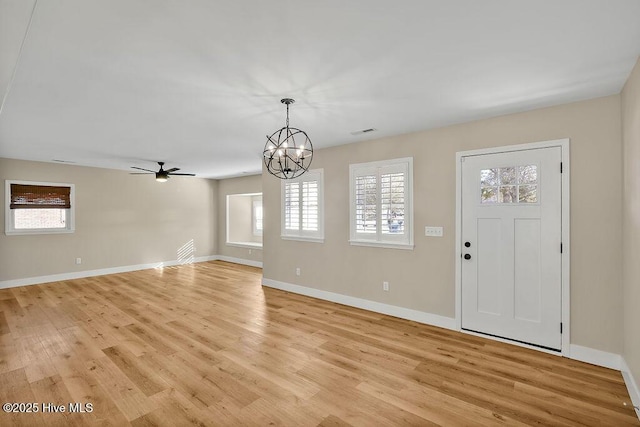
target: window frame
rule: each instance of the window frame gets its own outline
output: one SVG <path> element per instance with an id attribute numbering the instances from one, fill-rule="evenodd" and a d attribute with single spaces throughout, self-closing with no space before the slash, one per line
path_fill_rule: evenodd
<path id="1" fill-rule="evenodd" d="M 413 201 L 413 157 L 401 158 L 363 163 L 350 164 L 349 171 L 350 211 L 349 210 L 350 233 L 349 244 L 357 246 L 367 246 L 400 249 L 413 250 L 414 246 Z M 379 208 L 381 191 L 380 178 L 382 174 L 395 173 L 399 171 L 405 174 L 404 184 L 405 188 L 404 201 L 404 223 L 405 231 L 402 236 L 382 233 L 381 221 L 383 212 L 378 211 L 376 215 L 376 233 L 357 233 L 356 177 L 376 175 L 376 190 L 378 197 L 377 203 Z"/>
<path id="2" fill-rule="evenodd" d="M 324 169 L 314 169 L 306 172 L 297 178 L 282 180 L 281 185 L 281 239 L 286 240 L 294 240 L 320 243 L 324 242 Z M 318 231 L 308 231 L 302 230 L 302 213 L 303 203 L 302 190 L 303 186 L 302 183 L 316 181 L 318 182 Z M 286 209 L 285 205 L 286 199 L 286 186 L 293 183 L 300 183 L 298 203 L 299 209 L 299 230 L 290 230 L 286 229 Z"/>
<path id="3" fill-rule="evenodd" d="M 75 185 L 68 183 L 62 183 L 16 180 L 5 180 L 5 235 L 33 235 L 56 234 L 67 234 L 75 232 Z M 11 184 L 37 186 L 47 186 L 66 187 L 70 188 L 70 196 L 69 194 L 70 205 L 70 209 L 60 209 L 65 211 L 66 228 L 48 228 L 26 229 L 15 229 L 15 211 L 18 209 L 11 209 Z"/>

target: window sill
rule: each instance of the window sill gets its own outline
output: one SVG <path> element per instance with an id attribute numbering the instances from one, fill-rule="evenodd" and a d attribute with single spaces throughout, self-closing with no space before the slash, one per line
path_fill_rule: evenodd
<path id="1" fill-rule="evenodd" d="M 354 246 L 366 246 L 384 248 L 392 249 L 411 250 L 415 249 L 413 244 L 383 242 L 360 240 L 349 240 L 349 243 Z"/>
<path id="2" fill-rule="evenodd" d="M 262 249 L 263 246 L 262 243 L 254 242 L 226 242 L 226 246 L 231 246 L 244 248 L 255 249 Z"/>
<path id="3" fill-rule="evenodd" d="M 9 230 L 5 231 L 5 235 L 9 236 L 14 235 L 37 235 L 58 234 L 67 234 L 74 233 L 76 230 L 62 229 L 58 230 L 54 229 L 41 229 L 37 230 Z"/>
<path id="4" fill-rule="evenodd" d="M 306 242 L 319 243 L 324 243 L 324 238 L 307 237 L 303 236 L 299 236 L 281 235 L 281 239 L 286 240 L 302 241 Z"/>

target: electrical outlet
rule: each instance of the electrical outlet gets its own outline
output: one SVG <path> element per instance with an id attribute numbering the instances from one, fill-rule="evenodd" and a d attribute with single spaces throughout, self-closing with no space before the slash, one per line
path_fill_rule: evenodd
<path id="1" fill-rule="evenodd" d="M 252 253 L 252 249 L 249 249 L 249 255 L 253 254 Z"/>
<path id="2" fill-rule="evenodd" d="M 79 256 L 75 261 L 76 265 L 80 265 L 82 262 L 82 260 Z"/>
<path id="3" fill-rule="evenodd" d="M 300 276 L 301 274 L 301 270 L 298 266 L 295 271 L 296 275 L 296 276 Z"/>
<path id="4" fill-rule="evenodd" d="M 385 281 L 383 283 L 383 291 L 389 291 L 389 282 Z"/>
<path id="5" fill-rule="evenodd" d="M 439 227 L 425 226 L 425 236 L 432 237 L 442 237 L 443 235 L 443 227 Z"/>

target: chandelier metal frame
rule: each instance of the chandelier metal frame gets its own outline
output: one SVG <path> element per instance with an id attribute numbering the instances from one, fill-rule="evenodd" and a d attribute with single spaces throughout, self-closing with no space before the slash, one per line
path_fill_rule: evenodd
<path id="1" fill-rule="evenodd" d="M 296 101 L 290 98 L 285 98 L 280 101 L 286 105 L 286 126 L 268 135 L 263 154 L 264 163 L 269 173 L 281 179 L 294 179 L 306 172 L 311 164 L 313 156 L 313 147 L 310 139 L 306 132 L 297 128 L 290 127 L 289 122 L 289 105 Z"/>

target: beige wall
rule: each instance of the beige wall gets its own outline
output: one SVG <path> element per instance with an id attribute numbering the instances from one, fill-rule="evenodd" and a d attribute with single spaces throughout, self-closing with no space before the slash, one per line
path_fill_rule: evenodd
<path id="1" fill-rule="evenodd" d="M 325 244 L 280 240 L 280 181 L 267 174 L 263 176 L 263 199 L 266 221 L 264 239 L 264 277 L 449 317 L 455 317 L 454 263 L 456 151 L 565 138 L 571 138 L 571 343 L 615 353 L 622 352 L 621 241 L 621 203 L 622 198 L 620 96 L 611 96 L 598 99 L 399 136 L 317 150 L 313 160 L 313 168 L 324 168 L 325 190 Z M 415 247 L 414 251 L 353 246 L 349 246 L 349 209 L 348 164 L 393 158 L 414 157 L 414 230 Z M 444 238 L 426 238 L 423 231 L 425 225 L 444 226 Z M 390 281 L 390 293 L 382 290 L 382 281 Z M 295 275 L 295 267 L 301 267 L 301 277 Z"/>
<path id="2" fill-rule="evenodd" d="M 622 92 L 623 166 L 624 175 L 623 196 L 623 284 L 624 309 L 624 348 L 623 355 L 633 374 L 636 381 L 640 381 L 640 233 L 640 59 L 636 65 Z"/>
<path id="3" fill-rule="evenodd" d="M 219 180 L 217 201 L 218 205 L 217 225 L 218 233 L 218 254 L 224 256 L 259 262 L 263 262 L 263 250 L 258 248 L 248 248 L 232 246 L 226 243 L 226 199 L 227 195 L 238 194 L 262 193 L 262 182 L 260 174 L 242 177 Z"/>
<path id="4" fill-rule="evenodd" d="M 251 198 L 238 195 L 231 195 L 226 197 L 227 207 L 227 220 L 228 224 L 227 231 L 227 242 L 250 242 L 251 230 Z"/>
<path id="5" fill-rule="evenodd" d="M 228 204 L 226 217 L 228 222 L 227 233 L 228 231 L 227 242 L 262 243 L 262 234 L 258 235 L 254 234 L 253 225 L 253 204 L 255 200 L 261 202 L 262 196 L 254 196 L 247 194 L 236 194 L 227 196 L 226 200 Z"/>
<path id="6" fill-rule="evenodd" d="M 0 158 L 0 192 L 2 204 L 0 221 L 3 231 L 0 235 L 0 281 L 72 272 L 176 260 L 178 249 L 193 240 L 195 257 L 216 255 L 216 204 L 217 181 L 204 179 L 175 177 L 164 183 L 157 183 L 152 176 L 132 175 L 124 171 L 37 162 L 14 160 Z M 71 234 L 43 235 L 16 235 L 8 236 L 4 234 L 4 183 L 6 179 L 17 180 L 75 183 L 76 231 Z M 83 258 L 81 266 L 74 263 L 77 257 Z"/>

